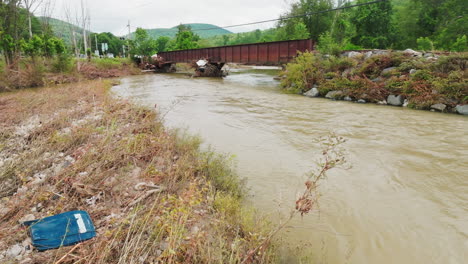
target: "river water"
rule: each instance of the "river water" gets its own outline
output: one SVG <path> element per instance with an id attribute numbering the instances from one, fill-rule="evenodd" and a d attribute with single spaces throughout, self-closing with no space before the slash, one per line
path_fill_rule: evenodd
<path id="1" fill-rule="evenodd" d="M 236 70 L 225 79 L 200 78 L 192 79 L 182 74 L 166 74 L 146 75 L 124 78 L 119 86 L 114 87 L 115 94 L 132 99 L 144 105 L 155 106 L 164 114 L 167 126 L 187 128 L 190 132 L 198 134 L 218 151 L 235 155 L 239 175 L 246 178 L 253 204 L 275 221 L 292 210 L 298 193 L 303 190 L 306 174 L 312 170 L 321 153 L 317 139 L 333 132 L 348 139 L 345 145 L 347 159 L 353 168 L 332 170 L 320 186 L 320 210 L 305 216 L 295 218 L 281 235 L 286 243 L 300 243 L 315 263 L 468 263 L 468 117 L 368 104 L 360 104 L 283 94 L 273 77 L 276 71 L 263 68 Z M 293 263 L 298 261 L 294 256 L 284 255 L 283 263 Z"/>

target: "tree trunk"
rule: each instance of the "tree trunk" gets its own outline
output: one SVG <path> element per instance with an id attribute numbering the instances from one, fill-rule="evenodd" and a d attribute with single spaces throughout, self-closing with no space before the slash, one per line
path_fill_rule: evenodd
<path id="1" fill-rule="evenodd" d="M 30 39 L 31 39 L 33 35 L 32 32 L 32 24 L 31 15 L 28 10 L 28 19 L 29 33 Z"/>

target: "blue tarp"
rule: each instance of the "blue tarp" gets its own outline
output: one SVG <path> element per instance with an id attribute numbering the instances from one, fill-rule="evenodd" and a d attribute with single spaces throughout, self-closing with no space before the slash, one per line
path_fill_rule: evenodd
<path id="1" fill-rule="evenodd" d="M 41 251 L 58 248 L 60 247 L 73 245 L 92 238 L 96 236 L 96 232 L 91 219 L 88 213 L 84 211 L 72 211 L 36 220 L 25 222 L 23 224 L 29 227 L 29 231 L 32 241 L 34 247 Z"/>

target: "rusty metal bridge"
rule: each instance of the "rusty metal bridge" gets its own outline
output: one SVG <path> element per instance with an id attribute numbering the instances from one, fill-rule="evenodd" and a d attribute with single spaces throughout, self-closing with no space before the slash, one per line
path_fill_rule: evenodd
<path id="1" fill-rule="evenodd" d="M 280 65 L 291 61 L 296 56 L 298 52 L 312 51 L 314 48 L 315 42 L 309 39 L 304 40 L 294 40 L 249 44 L 226 46 L 206 48 L 185 50 L 165 52 L 160 53 L 157 55 L 163 57 L 164 61 L 176 63 L 189 63 L 201 59 L 206 59 L 213 63 L 236 63 L 262 65 Z"/>

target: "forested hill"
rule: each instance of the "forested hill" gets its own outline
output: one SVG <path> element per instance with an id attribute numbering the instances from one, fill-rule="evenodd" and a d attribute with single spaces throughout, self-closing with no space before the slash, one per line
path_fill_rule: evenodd
<path id="1" fill-rule="evenodd" d="M 64 21 L 58 19 L 52 18 L 42 17 L 38 17 L 38 19 L 42 21 L 49 20 L 49 24 L 55 36 L 62 38 L 67 44 L 70 44 L 71 37 L 70 35 L 72 31 L 76 32 L 77 36 L 77 38 L 82 36 L 83 29 L 82 28 Z M 87 31 L 87 34 L 90 34 L 92 32 Z"/>
<path id="2" fill-rule="evenodd" d="M 229 34 L 233 33 L 229 31 L 212 24 L 193 23 L 191 24 L 184 24 L 185 26 L 189 26 L 195 34 L 199 35 L 202 38 L 207 38 L 222 35 Z M 164 28 L 146 29 L 146 30 L 151 38 L 156 39 L 163 36 L 172 38 L 176 36 L 178 29 L 176 25 L 175 27 L 171 28 Z M 204 29 L 206 28 L 216 28 L 211 30 L 198 30 L 200 29 Z"/>

